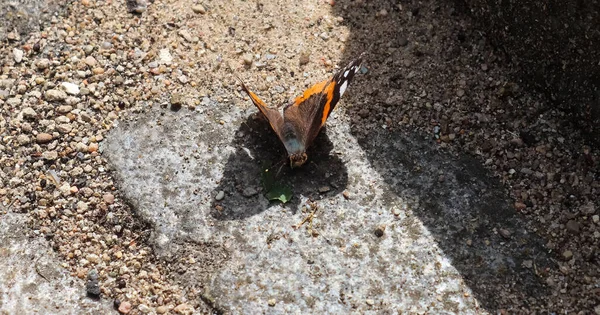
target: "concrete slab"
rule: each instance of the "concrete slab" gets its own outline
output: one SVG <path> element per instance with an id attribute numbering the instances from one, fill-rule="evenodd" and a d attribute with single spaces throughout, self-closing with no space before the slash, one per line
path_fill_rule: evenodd
<path id="1" fill-rule="evenodd" d="M 154 226 L 153 246 L 165 260 L 190 253 L 192 249 L 209 248 L 223 257 L 219 265 L 201 275 L 186 271 L 181 277 L 190 286 L 203 286 L 205 300 L 224 313 L 368 313 L 421 312 L 473 314 L 481 311 L 476 296 L 484 292 L 473 292 L 467 283 L 477 286 L 505 281 L 505 275 L 523 276 L 535 286 L 533 271 L 520 266 L 527 257 L 514 251 L 514 247 L 538 254 L 538 243 L 522 232 L 504 198 L 504 193 L 473 159 L 446 155 L 428 140 L 416 135 L 389 134 L 383 129 L 372 134 L 368 143 L 361 143 L 352 136 L 347 118 L 336 113 L 309 153 L 309 163 L 298 171 L 277 165 L 286 156 L 266 122 L 253 116 L 254 109 L 243 110 L 231 104 L 220 104 L 206 98 L 196 112 L 153 109 L 134 121 L 122 123 L 109 134 L 102 151 L 115 170 L 121 189 L 140 216 Z M 286 204 L 267 201 L 261 180 L 264 165 L 276 165 L 269 170 L 279 173 L 278 180 L 293 191 L 292 201 Z M 497 234 L 499 228 L 511 229 L 513 237 L 503 238 Z M 312 221 L 296 227 L 316 209 Z M 473 277 L 465 281 L 463 272 Z M 473 263 L 469 271 L 462 268 Z"/>

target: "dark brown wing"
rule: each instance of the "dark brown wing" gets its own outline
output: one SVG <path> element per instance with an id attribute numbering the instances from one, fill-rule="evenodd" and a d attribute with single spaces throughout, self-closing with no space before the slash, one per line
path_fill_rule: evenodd
<path id="1" fill-rule="evenodd" d="M 284 141 L 282 131 L 284 120 L 280 113 L 276 110 L 268 107 L 266 105 L 256 94 L 249 90 L 242 80 L 238 76 L 237 80 L 241 83 L 242 88 L 252 101 L 254 105 L 255 105 L 268 121 L 270 125 L 277 135 L 282 142 Z"/>
<path id="2" fill-rule="evenodd" d="M 364 53 L 340 70 L 330 79 L 325 80 L 314 85 L 303 93 L 303 95 L 296 98 L 294 103 L 284 109 L 284 117 L 285 121 L 301 121 L 304 125 L 298 127 L 302 132 L 301 137 L 306 148 L 310 145 L 315 138 L 346 90 L 350 82 L 359 69 L 362 61 Z"/>

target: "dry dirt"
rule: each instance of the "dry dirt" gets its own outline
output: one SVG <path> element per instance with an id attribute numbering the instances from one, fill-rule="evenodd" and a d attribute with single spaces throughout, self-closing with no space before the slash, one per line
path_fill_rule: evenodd
<path id="1" fill-rule="evenodd" d="M 519 69 L 488 44 L 486 35 L 474 29 L 467 10 L 451 1 L 253 1 L 155 1 L 135 14 L 129 13 L 125 2 L 84 0 L 69 3 L 64 12 L 27 35 L 1 37 L 0 120 L 0 200 L 7 210 L 28 213 L 36 230 L 47 238 L 72 275 L 84 279 L 93 268 L 99 271 L 102 295 L 130 314 L 148 312 L 214 312 L 194 291 L 185 291 L 176 280 L 177 270 L 188 263 L 157 260 L 146 241 L 148 227 L 136 218 L 130 206 L 123 201 L 98 147 L 116 120 L 135 120 L 151 106 L 187 110 L 202 106 L 203 97 L 245 108 L 253 106 L 236 85 L 231 68 L 269 104 L 280 105 L 364 51 L 367 72 L 357 78 L 337 110 L 351 120 L 351 134 L 366 152 L 370 150 L 372 135 L 395 131 L 414 132 L 430 139 L 449 152 L 468 153 L 484 164 L 504 186 L 529 233 L 539 234 L 557 267 L 538 270 L 534 260 L 522 268 L 531 268 L 549 293 L 535 300 L 508 287 L 492 288 L 497 294 L 484 312 L 600 314 L 600 277 L 599 271 L 600 208 L 599 151 L 586 145 L 578 130 L 540 94 L 523 89 L 516 74 Z M 49 95 L 47 90 L 60 90 L 60 81 L 73 81 L 81 88 L 76 93 Z M 370 151 L 369 159 L 377 170 L 377 160 L 387 152 Z M 380 174 L 387 183 L 395 181 L 393 174 Z M 511 231 L 497 231 L 508 238 Z"/>

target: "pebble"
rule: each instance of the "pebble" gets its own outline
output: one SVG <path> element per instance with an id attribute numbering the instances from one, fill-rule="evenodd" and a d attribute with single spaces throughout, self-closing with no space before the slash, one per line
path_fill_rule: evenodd
<path id="1" fill-rule="evenodd" d="M 222 198 L 223 200 L 225 196 L 225 192 L 223 191 L 219 191 L 216 196 L 215 199 L 218 201 L 222 200 Z"/>
<path id="2" fill-rule="evenodd" d="M 39 143 L 40 144 L 48 143 L 48 142 L 52 141 L 52 135 L 48 133 L 45 133 L 41 132 L 43 133 L 38 133 L 36 137 L 35 138 L 35 142 Z"/>
<path id="3" fill-rule="evenodd" d="M 85 64 L 86 64 L 90 67 L 95 67 L 97 64 L 97 60 L 92 56 L 87 56 L 84 60 Z M 92 49 L 93 51 L 93 48 Z"/>
<path id="4" fill-rule="evenodd" d="M 180 109 L 181 109 L 183 101 L 182 98 L 183 98 L 181 94 L 179 93 L 173 93 L 171 96 L 170 100 L 171 106 L 171 110 L 176 111 L 177 111 Z"/>
<path id="5" fill-rule="evenodd" d="M 87 211 L 88 209 L 89 208 L 87 203 L 83 201 L 79 201 L 77 204 L 77 208 L 78 212 L 82 213 L 83 212 Z M 75 187 L 74 185 L 73 187 Z"/>
<path id="6" fill-rule="evenodd" d="M 20 63 L 22 61 L 24 53 L 23 50 L 17 49 L 19 48 L 14 48 L 13 51 L 13 56 L 14 60 L 16 63 Z"/>
<path id="7" fill-rule="evenodd" d="M 310 53 L 304 51 L 300 53 L 299 58 L 299 64 L 301 65 L 305 65 L 309 63 Z"/>
<path id="8" fill-rule="evenodd" d="M 21 112 L 23 118 L 29 119 L 33 119 L 37 117 L 37 113 L 36 112 L 33 108 L 29 107 L 25 107 Z"/>
<path id="9" fill-rule="evenodd" d="M 183 75 L 182 75 L 178 77 L 178 80 L 183 84 L 185 84 L 189 82 L 189 80 L 187 76 Z"/>
<path id="10" fill-rule="evenodd" d="M 268 305 L 272 307 L 276 305 L 276 300 L 274 299 L 269 299 L 268 301 Z"/>
<path id="11" fill-rule="evenodd" d="M 42 158 L 46 160 L 56 160 L 58 157 L 58 153 L 55 151 L 46 151 L 42 153 Z"/>
<path id="12" fill-rule="evenodd" d="M 107 50 L 111 49 L 113 46 L 113 44 L 111 42 L 105 41 L 103 43 L 102 41 L 101 47 L 102 49 Z"/>
<path id="13" fill-rule="evenodd" d="M 523 260 L 522 266 L 526 268 L 531 269 L 533 266 L 533 261 L 531 260 L 525 260 L 524 262 Z"/>
<path id="14" fill-rule="evenodd" d="M 98 143 L 91 143 L 87 148 L 87 152 L 91 153 L 94 152 L 98 151 L 99 147 Z"/>
<path id="15" fill-rule="evenodd" d="M 562 255 L 565 260 L 570 260 L 573 256 L 573 255 L 572 251 L 568 250 L 567 250 L 565 251 L 564 251 Z"/>
<path id="16" fill-rule="evenodd" d="M 140 304 L 139 306 L 138 304 L 138 310 L 143 313 L 149 313 L 151 312 L 151 308 L 144 304 Z"/>
<path id="17" fill-rule="evenodd" d="M 165 64 L 169 64 L 171 63 L 173 58 L 169 50 L 170 49 L 164 48 L 166 49 L 161 49 L 159 52 L 159 63 Z"/>
<path id="18" fill-rule="evenodd" d="M 141 14 L 147 10 L 148 4 L 147 0 L 129 0 L 128 2 L 127 0 L 128 6 L 128 10 L 130 13 L 134 13 Z"/>
<path id="19" fill-rule="evenodd" d="M 105 68 L 97 67 L 93 69 L 92 72 L 95 75 L 99 75 L 104 74 L 105 70 L 103 69 Z"/>
<path id="20" fill-rule="evenodd" d="M 132 307 L 131 303 L 126 301 L 122 301 L 124 302 L 121 302 L 118 308 L 118 311 L 123 314 L 127 314 L 131 311 Z"/>
<path id="21" fill-rule="evenodd" d="M 585 214 L 587 215 L 594 214 L 596 211 L 594 203 L 590 201 L 591 202 L 589 202 L 581 207 L 581 211 Z"/>
<path id="22" fill-rule="evenodd" d="M 113 194 L 109 193 L 103 195 L 103 200 L 108 204 L 113 204 L 115 200 L 115 198 Z"/>
<path id="23" fill-rule="evenodd" d="M 88 278 L 86 285 L 86 289 L 87 295 L 93 298 L 99 298 L 101 293 L 100 284 L 99 286 L 98 278 L 98 274 L 96 270 L 93 269 L 88 272 L 87 278 Z"/>
<path id="24" fill-rule="evenodd" d="M 182 314 L 187 314 L 189 311 L 190 313 L 191 307 L 187 304 L 183 303 L 176 306 L 173 310 L 175 313 Z"/>
<path id="25" fill-rule="evenodd" d="M 55 128 L 61 133 L 66 134 L 70 132 L 73 128 L 74 127 L 70 124 L 66 123 L 62 124 L 60 124 Z"/>
<path id="26" fill-rule="evenodd" d="M 499 233 L 503 238 L 508 239 L 510 238 L 511 234 L 512 233 L 508 230 L 504 229 L 500 229 L 499 232 Z"/>
<path id="27" fill-rule="evenodd" d="M 258 194 L 258 190 L 254 187 L 250 186 L 252 187 L 247 187 L 242 191 L 242 195 L 245 197 L 251 197 L 257 194 Z"/>
<path id="28" fill-rule="evenodd" d="M 78 95 L 80 92 L 79 86 L 75 84 L 68 82 L 62 82 L 62 86 L 68 94 L 73 95 Z"/>
<path id="29" fill-rule="evenodd" d="M 158 306 L 156 309 L 157 314 L 164 314 L 168 312 L 169 310 L 169 308 L 167 306 L 163 305 L 162 306 Z"/>
<path id="30" fill-rule="evenodd" d="M 384 234 L 386 227 L 385 225 L 381 225 L 379 226 L 375 229 L 374 234 L 378 237 L 382 237 Z"/>
<path id="31" fill-rule="evenodd" d="M 26 134 L 22 134 L 17 136 L 17 141 L 20 145 L 24 145 L 29 144 L 31 140 L 30 140 L 29 136 L 25 135 Z"/>
<path id="32" fill-rule="evenodd" d="M 179 31 L 178 34 L 188 42 L 192 42 L 193 40 L 192 36 L 191 35 L 188 30 L 183 29 Z"/>
<path id="33" fill-rule="evenodd" d="M 253 57 L 252 54 L 244 54 L 242 59 L 243 59 L 244 64 L 249 66 L 250 65 L 251 65 L 253 61 Z"/>
<path id="34" fill-rule="evenodd" d="M 598 215 L 594 215 L 592 216 L 592 220 L 594 223 L 598 223 L 600 220 L 600 216 Z"/>
<path id="35" fill-rule="evenodd" d="M 6 102 L 9 106 L 14 107 L 20 106 L 22 99 L 18 97 L 12 97 L 14 98 L 9 98 Z"/>
<path id="36" fill-rule="evenodd" d="M 197 4 L 192 7 L 193 12 L 199 14 L 205 14 L 206 12 L 206 10 L 204 6 L 200 4 Z"/>
<path id="37" fill-rule="evenodd" d="M 70 105 L 61 105 L 56 108 L 56 111 L 61 114 L 66 114 L 72 111 L 73 109 L 74 108 Z"/>
<path id="38" fill-rule="evenodd" d="M 378 11 L 376 15 L 376 16 L 380 17 L 384 17 L 388 15 L 388 14 L 387 10 L 383 9 L 379 11 Z"/>
<path id="39" fill-rule="evenodd" d="M 48 68 L 50 64 L 50 62 L 48 59 L 44 58 L 36 61 L 35 64 L 36 68 L 40 70 L 43 70 Z"/>
<path id="40" fill-rule="evenodd" d="M 375 302 L 373 299 L 367 299 L 366 302 L 367 305 L 372 306 L 376 303 Z"/>
<path id="41" fill-rule="evenodd" d="M 325 193 L 331 191 L 331 187 L 329 186 L 321 186 L 321 188 L 320 186 L 318 190 L 319 192 L 320 193 Z"/>
<path id="42" fill-rule="evenodd" d="M 67 94 L 64 91 L 56 89 L 50 89 L 45 92 L 44 95 L 46 101 L 63 101 L 67 98 Z"/>
<path id="43" fill-rule="evenodd" d="M 574 233 L 576 234 L 580 232 L 580 226 L 578 222 L 574 220 L 569 220 L 566 224 L 566 228 L 569 232 Z"/>

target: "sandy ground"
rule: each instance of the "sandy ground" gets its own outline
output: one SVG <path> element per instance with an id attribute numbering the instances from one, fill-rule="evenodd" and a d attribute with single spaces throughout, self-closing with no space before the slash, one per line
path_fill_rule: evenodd
<path id="1" fill-rule="evenodd" d="M 498 295 L 485 311 L 511 313 L 600 313 L 600 287 L 598 241 L 600 237 L 599 212 L 598 150 L 586 145 L 574 124 L 563 119 L 566 114 L 555 110 L 537 93 L 522 89 L 514 74 L 520 70 L 487 44 L 485 35 L 472 28 L 466 11 L 450 2 L 338 1 L 155 1 L 139 15 L 129 14 L 125 2 L 84 0 L 73 2 L 29 35 L 10 33 L 1 41 L 0 119 L 0 197 L 6 211 L 27 213 L 35 230 L 47 237 L 70 275 L 85 279 L 92 270 L 98 270 L 103 298 L 112 299 L 122 313 L 214 312 L 195 289 L 191 290 L 177 281 L 177 270 L 188 262 L 158 259 L 148 241 L 150 227 L 136 217 L 135 209 L 125 202 L 99 148 L 116 121 L 137 120 L 152 108 L 191 110 L 207 105 L 203 99 L 250 111 L 253 105 L 243 96 L 232 74 L 232 69 L 269 104 L 280 105 L 332 72 L 335 68 L 366 50 L 365 73 L 358 77 L 336 112 L 349 120 L 349 131 L 375 168 L 387 153 L 373 145 L 373 135 L 398 132 L 421 135 L 450 154 L 470 155 L 500 182 L 528 232 L 540 237 L 554 265 L 539 270 L 534 257 L 522 267 L 531 270 L 548 293 L 538 298 L 507 286 L 493 289 Z M 394 175 L 382 172 L 383 181 L 392 186 Z M 223 117 L 213 116 L 208 119 L 226 125 Z M 498 230 L 499 235 L 509 238 L 512 231 Z M 219 262 L 215 257 L 206 257 L 206 261 Z"/>

